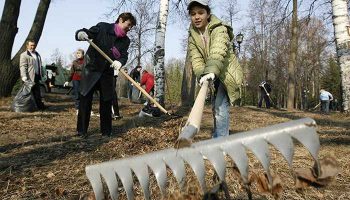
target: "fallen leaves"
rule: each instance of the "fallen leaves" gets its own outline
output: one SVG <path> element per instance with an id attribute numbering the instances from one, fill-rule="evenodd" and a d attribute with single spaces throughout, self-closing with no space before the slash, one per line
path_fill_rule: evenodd
<path id="1" fill-rule="evenodd" d="M 51 172 L 49 172 L 46 177 L 50 179 L 56 176 L 55 175 L 55 174 Z"/>
<path id="2" fill-rule="evenodd" d="M 282 192 L 283 191 L 281 178 L 277 175 L 271 175 L 272 180 L 272 184 L 270 184 L 266 173 L 255 173 L 253 172 L 249 179 L 250 184 L 255 183 L 256 183 L 257 187 L 259 192 L 264 193 L 268 193 L 272 194 L 275 198 L 279 198 L 279 197 Z"/>
<path id="3" fill-rule="evenodd" d="M 306 169 L 302 168 L 295 170 L 296 174 L 296 187 L 297 189 L 301 189 L 305 188 L 309 186 L 325 186 L 329 184 L 340 171 L 339 166 L 339 164 L 334 157 L 333 157 L 328 156 L 324 158 L 319 160 L 319 165 L 315 164 L 313 168 Z"/>

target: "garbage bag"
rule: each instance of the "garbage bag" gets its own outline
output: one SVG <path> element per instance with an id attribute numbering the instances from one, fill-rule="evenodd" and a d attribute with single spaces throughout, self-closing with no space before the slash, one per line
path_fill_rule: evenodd
<path id="1" fill-rule="evenodd" d="M 22 86 L 16 95 L 12 104 L 11 107 L 14 112 L 33 112 L 38 110 L 34 97 L 31 91 L 31 90 L 35 83 L 34 83 L 30 81 L 26 81 Z"/>
<path id="2" fill-rule="evenodd" d="M 132 87 L 132 99 L 131 99 L 133 103 L 141 103 L 140 94 L 140 89 L 139 91 L 136 87 Z"/>

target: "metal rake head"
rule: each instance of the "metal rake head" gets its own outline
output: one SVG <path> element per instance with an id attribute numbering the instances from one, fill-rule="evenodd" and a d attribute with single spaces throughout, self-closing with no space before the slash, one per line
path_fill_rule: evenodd
<path id="1" fill-rule="evenodd" d="M 316 122 L 308 117 L 303 119 L 296 120 L 246 132 L 238 133 L 229 136 L 204 141 L 192 144 L 191 147 L 179 149 L 172 148 L 134 157 L 110 161 L 98 164 L 92 165 L 86 167 L 86 174 L 92 186 L 97 200 L 104 198 L 102 179 L 106 182 L 112 199 L 118 199 L 118 176 L 126 192 L 128 199 L 134 199 L 132 171 L 136 175 L 143 191 L 145 199 L 150 199 L 150 193 L 149 188 L 150 182 L 148 169 L 151 169 L 155 176 L 162 195 L 164 196 L 166 192 L 167 172 L 166 174 L 167 166 L 171 169 L 180 187 L 183 188 L 186 176 L 185 169 L 185 162 L 189 164 L 197 177 L 202 190 L 206 192 L 204 156 L 212 164 L 220 180 L 224 182 L 226 171 L 226 162 L 224 158 L 227 155 L 232 158 L 240 172 L 244 182 L 248 183 L 248 158 L 245 149 L 249 149 L 258 159 L 261 163 L 267 175 L 269 182 L 272 183 L 272 179 L 269 168 L 270 164 L 270 159 L 268 145 L 269 143 L 279 150 L 288 163 L 291 169 L 294 150 L 293 138 L 303 144 L 310 153 L 318 167 L 318 154 L 320 146 L 319 138 L 316 132 Z"/>

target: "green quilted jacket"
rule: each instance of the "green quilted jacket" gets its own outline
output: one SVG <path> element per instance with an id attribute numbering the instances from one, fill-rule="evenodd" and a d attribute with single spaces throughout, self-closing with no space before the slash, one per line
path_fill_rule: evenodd
<path id="1" fill-rule="evenodd" d="M 233 31 L 231 27 L 225 24 L 215 16 L 211 15 L 207 30 L 209 34 L 209 40 L 207 43 L 207 47 L 205 48 L 199 31 L 191 25 L 189 32 L 189 48 L 193 70 L 198 79 L 205 74 L 214 73 L 224 85 L 227 91 L 231 104 L 240 97 L 241 85 L 243 77 L 243 72 L 233 51 L 233 46 L 232 42 L 233 38 Z"/>

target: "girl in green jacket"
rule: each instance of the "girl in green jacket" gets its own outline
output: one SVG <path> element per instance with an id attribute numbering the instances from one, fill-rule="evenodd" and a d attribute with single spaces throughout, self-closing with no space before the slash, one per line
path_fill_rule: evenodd
<path id="1" fill-rule="evenodd" d="M 232 28 L 224 23 L 211 13 L 210 7 L 208 5 L 208 0 L 191 0 L 188 6 L 189 13 L 191 20 L 188 43 L 193 70 L 201 85 L 206 80 L 213 80 L 215 89 L 212 104 L 214 123 L 213 137 L 229 136 L 230 106 L 240 97 L 240 88 L 242 81 L 243 73 L 232 48 L 233 33 Z"/>

